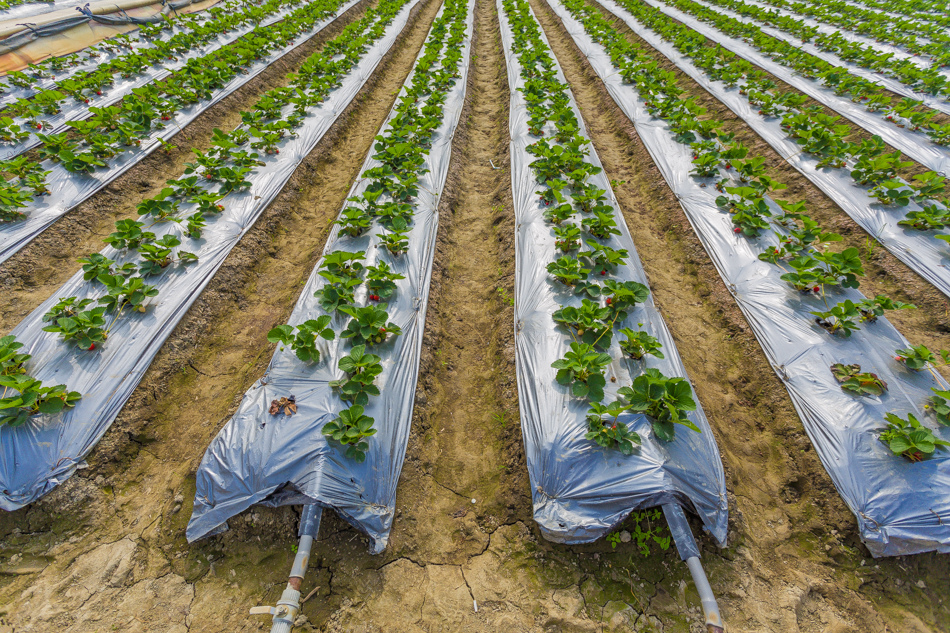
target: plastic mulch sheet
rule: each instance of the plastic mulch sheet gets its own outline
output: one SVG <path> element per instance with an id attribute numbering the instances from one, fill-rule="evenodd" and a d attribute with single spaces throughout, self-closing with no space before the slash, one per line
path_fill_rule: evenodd
<path id="1" fill-rule="evenodd" d="M 289 348 L 277 350 L 264 376 L 246 393 L 236 414 L 212 441 L 197 471 L 195 508 L 186 532 L 189 542 L 226 529 L 226 521 L 254 504 L 277 505 L 313 503 L 336 510 L 339 515 L 370 537 L 372 553 L 380 553 L 385 549 L 395 512 L 395 494 L 409 436 L 438 223 L 437 209 L 449 167 L 453 139 L 465 98 L 475 3 L 470 1 L 458 79 L 446 96 L 442 123 L 434 134 L 424 168 L 430 170 L 420 178 L 407 251 L 394 258 L 379 242 L 379 224 L 357 238 L 342 236 L 334 225 L 323 253 L 338 251 L 365 252 L 364 266 L 387 262 L 395 272 L 405 275 L 387 306 L 390 320 L 402 329 L 402 334 L 368 350 L 382 358 L 383 372 L 375 379 L 382 395 L 370 399 L 365 414 L 375 419 L 376 434 L 370 438 L 364 463 L 347 458 L 338 444 L 329 444 L 321 429 L 346 406 L 328 382 L 345 376 L 337 367 L 338 360 L 350 351 L 347 339 L 320 340 L 321 359 L 316 365 L 301 362 Z M 326 284 L 315 267 L 287 323 L 296 324 L 326 314 L 313 294 Z M 292 417 L 269 414 L 271 400 L 296 395 L 298 410 Z M 330 327 L 342 332 L 350 317 L 337 313 Z M 361 195 L 371 181 L 358 178 L 349 195 Z M 361 171 L 381 165 L 369 153 Z M 367 303 L 365 284 L 357 292 L 356 305 Z"/>
<path id="2" fill-rule="evenodd" d="M 76 207 L 162 146 L 161 141 L 169 141 L 186 126 L 208 109 L 245 85 L 275 62 L 311 39 L 359 1 L 351 0 L 334 15 L 317 23 L 312 30 L 296 39 L 295 43 L 274 52 L 249 68 L 247 73 L 237 75 L 226 85 L 214 93 L 211 99 L 190 106 L 176 112 L 164 128 L 153 131 L 140 147 L 131 149 L 110 160 L 108 168 L 100 168 L 90 174 L 70 172 L 59 163 L 45 160 L 44 165 L 51 172 L 46 178 L 51 195 L 34 197 L 32 206 L 27 209 L 28 217 L 20 221 L 0 224 L 0 264 L 12 256 L 66 213 Z"/>
<path id="3" fill-rule="evenodd" d="M 765 55 L 753 46 L 742 41 L 731 37 L 691 16 L 658 0 L 642 0 L 646 3 L 701 34 L 742 58 L 752 63 L 868 131 L 879 136 L 888 144 L 929 168 L 946 176 L 950 175 L 950 148 L 933 143 L 923 132 L 915 132 L 905 128 L 900 128 L 886 121 L 880 114 L 870 113 L 863 107 L 837 95 L 830 89 L 813 80 L 805 78 Z"/>
<path id="4" fill-rule="evenodd" d="M 763 117 L 736 88 L 728 88 L 720 81 L 712 80 L 688 58 L 679 53 L 672 44 L 651 30 L 646 28 L 613 0 L 598 0 L 599 4 L 624 22 L 651 46 L 669 59 L 681 70 L 718 99 L 741 118 L 781 156 L 839 205 L 854 220 L 889 251 L 946 295 L 950 295 L 950 246 L 934 237 L 935 232 L 918 230 L 897 225 L 909 212 L 921 209 L 915 201 L 903 207 L 881 204 L 868 193 L 870 187 L 857 185 L 850 174 L 850 169 L 816 168 L 817 160 L 802 152 L 800 146 L 782 129 L 780 117 Z"/>
<path id="5" fill-rule="evenodd" d="M 223 201 L 226 210 L 208 219 L 200 241 L 182 235 L 184 229 L 173 222 L 152 227 L 156 234 L 170 233 L 182 237 L 182 247 L 199 255 L 199 261 L 188 265 L 172 264 L 159 275 L 147 279 L 159 289 L 159 296 L 149 302 L 147 313 L 124 315 L 110 332 L 108 341 L 94 351 L 81 350 L 61 340 L 57 334 L 44 332 L 42 318 L 61 297 L 99 296 L 99 289 L 83 279 L 81 270 L 10 332 L 24 345 L 23 352 L 33 355 L 27 366 L 33 376 L 47 384 L 64 384 L 84 396 L 74 408 L 57 415 L 37 415 L 21 427 L 0 426 L 0 509 L 13 510 L 32 502 L 69 477 L 113 422 L 163 344 L 234 247 L 281 190 L 285 183 L 366 83 L 402 31 L 417 0 L 410 1 L 397 14 L 382 37 L 368 47 L 358 63 L 321 105 L 311 109 L 293 138 L 286 138 L 279 144 L 280 154 L 264 157 L 265 163 L 247 177 L 253 183 L 245 192 L 229 194 Z M 101 252 L 120 265 L 131 258 L 108 247 Z M 284 112 L 292 112 L 292 104 Z"/>
<path id="6" fill-rule="evenodd" d="M 916 415 L 942 439 L 950 441 L 950 428 L 939 426 L 923 408 L 934 387 L 947 390 L 947 383 L 928 372 L 912 372 L 893 359 L 894 350 L 909 346 L 905 338 L 883 317 L 845 338 L 830 336 L 809 312 L 826 309 L 819 296 L 802 294 L 780 279 L 781 268 L 757 259 L 758 253 L 778 245 L 778 238 L 770 232 L 753 240 L 734 234 L 730 215 L 717 209 L 713 179 L 698 179 L 688 175 L 692 167 L 690 147 L 676 142 L 666 123 L 652 116 L 634 87 L 624 83 L 601 46 L 594 44 L 581 26 L 560 3 L 552 0 L 551 5 L 616 102 L 630 119 L 667 183 L 676 194 L 688 218 L 727 287 L 738 303 L 774 370 L 785 385 L 819 457 L 841 495 L 857 519 L 861 537 L 874 557 L 933 551 L 950 552 L 950 451 L 938 451 L 933 458 L 915 464 L 896 456 L 877 438 L 887 412 Z M 862 371 L 874 372 L 889 385 L 884 396 L 855 397 L 842 390 L 829 369 L 833 363 L 860 364 Z M 826 288 L 829 304 L 864 298 L 857 290 Z"/>
<path id="7" fill-rule="evenodd" d="M 535 191 L 540 187 L 530 168 L 533 159 L 525 149 L 538 139 L 529 135 L 526 103 L 519 89 L 525 85 L 517 57 L 513 53 L 509 22 L 500 0 L 497 4 L 511 93 L 510 117 L 512 192 L 516 221 L 515 335 L 517 373 L 522 426 L 536 520 L 547 540 L 569 543 L 591 542 L 603 536 L 635 509 L 676 502 L 697 514 L 719 545 L 725 545 L 728 513 L 723 469 L 715 439 L 700 404 L 688 418 L 702 430 L 701 434 L 677 425 L 674 441 L 662 442 L 654 436 L 651 423 L 643 414 L 625 413 L 620 418 L 643 439 L 641 447 L 629 456 L 604 448 L 586 439 L 588 403 L 569 395 L 568 389 L 558 384 L 551 363 L 563 357 L 572 339 L 551 317 L 561 305 L 581 306 L 580 297 L 564 289 L 545 269 L 556 257 L 555 237 Z M 668 376 L 688 377 L 673 340 L 651 298 L 629 311 L 627 319 L 613 328 L 643 329 L 662 342 L 665 360 L 645 355 L 643 362 L 625 358 L 616 335 L 608 351 L 613 360 L 606 373 L 617 381 L 607 383 L 605 403 L 615 401 L 618 388 L 629 385 L 647 367 L 656 368 Z M 611 273 L 619 281 L 648 282 L 610 184 L 603 172 L 588 181 L 607 192 L 609 204 L 615 209 L 621 234 L 601 243 L 629 252 L 628 262 Z M 581 125 L 580 135 L 587 136 L 582 117 L 571 95 L 571 105 Z M 601 164 L 592 145 L 587 161 L 600 168 Z M 567 82 L 558 68 L 560 82 Z"/>

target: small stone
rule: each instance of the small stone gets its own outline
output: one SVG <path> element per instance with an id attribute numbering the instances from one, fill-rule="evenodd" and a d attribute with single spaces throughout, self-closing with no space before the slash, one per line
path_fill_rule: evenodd
<path id="1" fill-rule="evenodd" d="M 622 531 L 620 534 L 620 538 L 621 542 L 625 543 L 629 543 L 632 539 L 631 535 L 629 531 Z"/>
<path id="2" fill-rule="evenodd" d="M 475 498 L 471 499 L 471 503 L 474 504 L 478 503 L 477 502 Z"/>
<path id="3" fill-rule="evenodd" d="M 926 585 L 924 581 L 923 580 L 919 580 L 916 582 L 916 586 L 921 589 L 925 589 L 926 587 Z"/>
<path id="4" fill-rule="evenodd" d="M 295 619 L 294 624 L 295 627 L 299 627 L 304 625 L 308 623 L 309 621 L 307 616 L 301 614 Z"/>
<path id="5" fill-rule="evenodd" d="M 175 504 L 182 504 L 184 500 L 184 497 L 180 493 L 176 495 L 175 496 L 173 500 Z"/>

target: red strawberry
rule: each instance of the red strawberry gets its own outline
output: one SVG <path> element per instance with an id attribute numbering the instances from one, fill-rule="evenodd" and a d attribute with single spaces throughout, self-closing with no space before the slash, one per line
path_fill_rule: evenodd
<path id="1" fill-rule="evenodd" d="M 904 361 L 903 357 L 899 356 L 894 356 L 895 361 L 902 362 Z"/>
<path id="2" fill-rule="evenodd" d="M 103 95 L 102 94 L 102 92 L 100 91 L 96 91 L 96 95 L 99 96 Z"/>
<path id="3" fill-rule="evenodd" d="M 606 300 L 606 304 L 609 305 L 613 304 L 612 303 L 612 298 L 607 298 Z"/>
<path id="4" fill-rule="evenodd" d="M 735 227 L 734 229 L 734 233 L 740 233 L 742 229 L 739 227 Z"/>
<path id="5" fill-rule="evenodd" d="M 95 345 L 93 342 L 88 349 L 90 351 L 94 350 L 95 349 Z"/>
<path id="6" fill-rule="evenodd" d="M 815 293 L 819 293 L 820 292 L 820 288 L 819 286 L 815 286 L 813 289 L 813 290 Z"/>
<path id="7" fill-rule="evenodd" d="M 607 271 L 605 269 L 600 272 L 601 275 L 606 275 Z"/>

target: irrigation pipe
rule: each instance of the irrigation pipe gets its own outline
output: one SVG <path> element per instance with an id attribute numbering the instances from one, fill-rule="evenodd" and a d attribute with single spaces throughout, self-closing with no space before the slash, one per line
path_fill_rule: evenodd
<path id="1" fill-rule="evenodd" d="M 701 563 L 699 550 L 694 538 L 683 509 L 678 503 L 663 504 L 662 509 L 682 560 L 686 561 L 688 567 L 699 595 L 705 617 L 705 622 L 708 633 L 723 633 L 724 627 L 716 600 Z"/>
<path id="2" fill-rule="evenodd" d="M 250 615 L 273 615 L 271 633 L 290 633 L 300 609 L 300 590 L 309 562 L 312 546 L 319 529 L 323 508 L 315 504 L 304 505 L 298 533 L 300 538 L 297 550 L 287 584 L 276 606 L 258 606 L 250 609 Z"/>

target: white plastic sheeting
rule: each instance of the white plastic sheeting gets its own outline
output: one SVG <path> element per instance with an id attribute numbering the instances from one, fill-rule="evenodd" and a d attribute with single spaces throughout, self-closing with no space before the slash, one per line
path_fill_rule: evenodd
<path id="1" fill-rule="evenodd" d="M 557 256 L 556 240 L 536 191 L 540 186 L 530 168 L 533 159 L 525 149 L 538 140 L 529 135 L 527 106 L 520 89 L 525 86 L 520 64 L 512 49 L 511 27 L 500 0 L 497 5 L 511 93 L 510 117 L 512 193 L 516 222 L 515 338 L 520 411 L 536 521 L 545 537 L 555 542 L 584 543 L 602 537 L 636 509 L 675 502 L 695 512 L 720 546 L 726 542 L 728 510 L 723 469 L 715 439 L 700 403 L 687 417 L 703 431 L 699 433 L 678 425 L 674 441 L 662 442 L 654 436 L 651 421 L 642 414 L 626 413 L 620 418 L 642 438 L 642 446 L 630 455 L 603 448 L 586 438 L 588 402 L 570 396 L 569 389 L 558 384 L 551 364 L 562 358 L 572 339 L 553 320 L 552 313 L 563 305 L 581 306 L 581 298 L 559 284 L 545 269 Z M 613 360 L 606 373 L 617 381 L 607 383 L 605 402 L 615 401 L 619 387 L 627 386 L 649 366 L 667 375 L 688 378 L 672 337 L 651 298 L 629 311 L 628 317 L 614 328 L 643 329 L 662 342 L 665 359 L 646 356 L 640 362 L 625 357 L 616 335 L 608 351 Z M 613 270 L 612 279 L 649 283 L 609 182 L 603 172 L 588 181 L 606 191 L 622 234 L 599 242 L 630 253 L 626 264 Z M 579 134 L 587 136 L 583 120 L 571 94 L 571 105 L 581 127 Z M 602 167 L 592 145 L 587 162 Z M 567 83 L 559 67 L 559 81 Z"/>
<path id="2" fill-rule="evenodd" d="M 146 314 L 129 313 L 110 332 L 108 341 L 93 351 L 80 350 L 51 333 L 43 332 L 42 316 L 62 297 L 99 296 L 99 289 L 79 272 L 46 301 L 33 311 L 11 332 L 31 356 L 30 373 L 45 384 L 64 384 L 84 396 L 74 408 L 57 415 L 37 415 L 21 427 L 0 426 L 0 509 L 14 510 L 35 500 L 69 477 L 113 422 L 163 344 L 233 248 L 275 198 L 290 177 L 364 85 L 406 25 L 410 12 L 420 0 L 411 0 L 398 13 L 383 36 L 367 48 L 359 62 L 320 106 L 312 108 L 295 136 L 280 142 L 280 154 L 264 157 L 266 164 L 247 177 L 253 183 L 246 192 L 229 194 L 223 201 L 226 210 L 210 218 L 200 240 L 183 237 L 181 227 L 174 223 L 151 228 L 160 237 L 163 232 L 182 236 L 183 248 L 199 255 L 199 261 L 186 266 L 172 264 L 159 275 L 147 278 L 161 293 L 150 303 Z M 132 258 L 107 247 L 100 252 L 121 264 Z"/>
<path id="3" fill-rule="evenodd" d="M 831 89 L 824 87 L 818 82 L 798 75 L 791 69 L 773 60 L 751 45 L 729 36 L 685 13 L 656 0 L 642 0 L 647 4 L 656 8 L 744 59 L 754 64 L 873 134 L 879 135 L 887 143 L 928 168 L 950 177 L 950 147 L 938 145 L 930 140 L 925 133 L 898 127 L 886 121 L 881 115 L 869 112 L 863 107 L 835 94 Z"/>
<path id="4" fill-rule="evenodd" d="M 89 174 L 70 172 L 59 163 L 44 161 L 44 167 L 52 172 L 46 178 L 51 195 L 33 197 L 33 205 L 26 210 L 27 218 L 16 222 L 0 223 L 0 263 L 7 260 L 67 212 L 75 208 L 159 148 L 205 111 L 240 88 L 281 58 L 307 42 L 361 0 L 350 0 L 333 16 L 317 23 L 313 29 L 297 38 L 294 43 L 273 53 L 249 68 L 247 73 L 237 75 L 226 85 L 214 93 L 210 100 L 200 102 L 178 111 L 162 129 L 152 131 L 139 148 L 131 148 L 111 159 L 107 168 L 100 168 Z"/>
<path id="5" fill-rule="evenodd" d="M 369 449 L 362 464 L 345 457 L 341 446 L 328 442 L 321 429 L 347 406 L 327 383 L 343 377 L 337 362 L 352 348 L 346 339 L 320 340 L 320 363 L 303 364 L 289 348 L 277 349 L 264 376 L 245 394 L 238 410 L 211 443 L 197 471 L 195 507 L 186 532 L 189 542 L 225 529 L 227 520 L 254 504 L 279 505 L 305 503 L 334 508 L 342 517 L 370 537 L 372 553 L 384 551 L 394 516 L 396 489 L 409 437 L 438 224 L 438 206 L 448 172 L 453 140 L 465 99 L 475 2 L 469 1 L 459 78 L 446 95 L 442 123 L 434 134 L 415 202 L 408 251 L 394 258 L 379 241 L 380 225 L 355 238 L 340 234 L 334 225 L 323 254 L 339 250 L 366 253 L 365 266 L 386 262 L 395 272 L 405 275 L 387 304 L 390 320 L 401 327 L 403 334 L 368 350 L 380 356 L 384 370 L 375 379 L 382 395 L 370 399 L 364 413 L 375 419 L 376 434 L 368 440 Z M 295 325 L 326 314 L 313 294 L 327 284 L 315 267 L 287 323 Z M 271 400 L 295 394 L 298 411 L 292 417 L 268 413 Z M 358 178 L 347 197 L 364 193 L 371 180 Z M 350 317 L 337 313 L 331 325 L 338 333 L 344 329 Z M 381 165 L 370 150 L 360 173 Z M 356 293 L 357 304 L 369 304 L 365 285 Z M 384 131 L 396 113 L 394 109 L 383 126 Z"/>
<path id="6" fill-rule="evenodd" d="M 644 26 L 613 0 L 597 0 L 600 5 L 615 15 L 647 42 L 741 118 L 781 156 L 826 194 L 863 228 L 893 254 L 946 295 L 950 296 L 950 251 L 946 242 L 935 239 L 933 231 L 922 231 L 898 225 L 908 212 L 921 209 L 915 201 L 904 207 L 882 205 L 868 193 L 870 187 L 857 185 L 850 174 L 850 169 L 816 168 L 817 160 L 802 151 L 799 145 L 781 128 L 781 118 L 762 116 L 736 88 L 729 88 L 721 81 L 711 80 L 705 72 L 676 50 L 671 43 Z"/>
<path id="7" fill-rule="evenodd" d="M 594 44 L 583 28 L 557 0 L 550 1 L 551 5 L 616 102 L 633 123 L 639 136 L 680 203 L 729 291 L 733 294 L 776 373 L 787 388 L 812 443 L 842 497 L 857 519 L 861 537 L 874 557 L 919 553 L 929 551 L 950 552 L 950 451 L 938 450 L 933 458 L 915 464 L 896 456 L 877 438 L 887 412 L 916 415 L 942 439 L 950 441 L 950 428 L 939 426 L 923 408 L 933 388 L 947 389 L 947 383 L 928 372 L 912 372 L 893 359 L 895 349 L 908 347 L 908 342 L 883 316 L 847 338 L 832 336 L 817 324 L 810 312 L 826 309 L 818 296 L 799 293 L 781 279 L 782 269 L 757 259 L 757 254 L 780 245 L 771 231 L 753 240 L 734 234 L 730 216 L 716 207 L 713 180 L 691 177 L 691 148 L 675 141 L 666 123 L 652 116 L 634 86 L 624 83 L 601 46 Z M 889 385 L 882 397 L 855 397 L 843 391 L 829 369 L 833 363 L 859 363 L 864 371 L 874 372 Z M 826 288 L 829 305 L 845 300 L 859 301 L 864 298 L 858 290 Z"/>
<path id="8" fill-rule="evenodd" d="M 31 2 L 12 7 L 5 10 L 0 10 L 0 20 L 8 20 L 26 18 L 72 7 L 82 6 L 86 2 L 83 0 L 57 0 L 53 2 Z"/>

